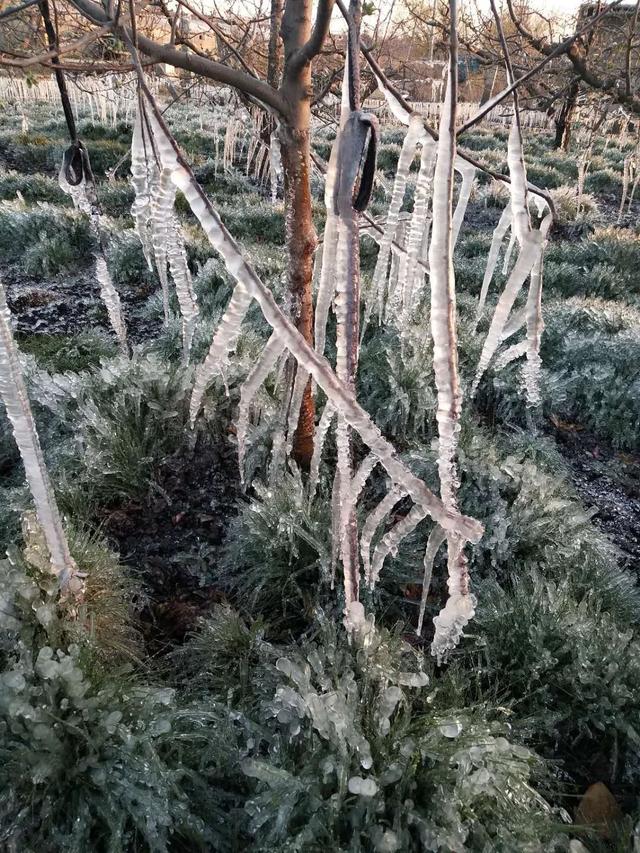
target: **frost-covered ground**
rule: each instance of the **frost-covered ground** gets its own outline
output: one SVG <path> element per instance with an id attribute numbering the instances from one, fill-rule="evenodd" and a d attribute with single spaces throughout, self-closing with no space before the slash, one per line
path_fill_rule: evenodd
<path id="1" fill-rule="evenodd" d="M 0 431 L 0 546 L 11 553 L 0 580 L 1 601 L 25 611 L 20 645 L 8 618 L 0 644 L 0 838 L 19 850 L 127 850 L 562 851 L 579 838 L 588 850 L 627 850 L 635 836 L 640 778 L 640 545 L 640 247 L 636 208 L 616 227 L 625 151 L 599 139 L 584 188 L 591 198 L 581 215 L 558 193 L 563 220 L 550 242 L 545 261 L 542 416 L 533 422 L 523 403 L 517 364 L 485 376 L 474 404 L 464 415 L 460 440 L 461 509 L 485 524 L 485 535 L 469 556 L 478 614 L 448 665 L 436 668 L 428 654 L 431 619 L 421 639 L 415 637 L 426 532 L 419 526 L 390 562 L 369 602 L 381 631 L 370 648 L 356 652 L 342 632 L 339 601 L 329 585 L 331 471 L 323 470 L 317 499 L 309 504 L 301 478 L 292 473 L 270 482 L 266 470 L 278 388 L 267 384 L 249 435 L 247 471 L 255 485 L 245 495 L 238 481 L 235 430 L 239 382 L 253 365 L 269 332 L 256 311 L 249 316 L 226 380 L 212 385 L 194 433 L 186 427 L 193 369 L 181 367 L 179 311 L 165 330 L 159 283 L 146 266 L 129 211 L 133 199 L 124 162 L 113 181 L 104 178 L 129 149 L 132 128 L 80 122 L 111 231 L 107 260 L 136 350 L 130 362 L 118 356 L 94 275 L 94 238 L 85 217 L 74 212 L 56 180 L 65 141 L 63 116 L 30 104 L 26 132 L 18 110 L 4 109 L 0 132 L 0 262 L 42 439 L 59 501 L 72 533 L 72 549 L 90 569 L 87 581 L 92 643 L 46 629 L 31 614 L 30 586 L 22 578 L 20 514 L 28 505 L 20 464 L 4 419 Z M 430 343 L 418 335 L 401 346 L 397 328 L 372 325 L 362 344 L 358 398 L 413 471 L 436 487 L 435 406 Z M 223 128 L 204 107 L 175 105 L 167 116 L 201 183 L 281 304 L 285 300 L 282 203 L 272 204 L 270 190 L 244 175 L 243 159 L 225 171 Z M 468 388 L 483 343 L 472 327 L 488 249 L 504 200 L 492 184 L 482 181 L 473 194 L 456 253 L 461 372 Z M 179 197 L 190 265 L 203 318 L 194 341 L 193 362 L 200 362 L 231 292 L 229 278 Z M 572 187 L 577 179 L 577 157 L 555 153 L 542 132 L 527 139 L 528 178 L 544 187 Z M 611 789 L 621 812 L 604 833 L 569 825 L 582 793 L 597 781 Z M 489 167 L 506 170 L 506 132 L 490 128 L 470 134 L 464 142 Z M 386 128 L 378 164 L 392 180 L 404 131 Z M 443 566 L 438 563 L 426 615 L 438 613 L 444 597 Z M 363 241 L 364 278 L 374 273 L 376 247 Z M 380 185 L 371 212 L 384 217 L 388 201 Z M 317 181 L 315 210 L 318 229 L 323 225 L 322 185 Z M 369 507 L 383 494 L 383 477 L 370 483 Z M 327 159 L 331 140 L 319 133 L 315 150 Z M 411 208 L 414 171 L 404 208 Z"/>

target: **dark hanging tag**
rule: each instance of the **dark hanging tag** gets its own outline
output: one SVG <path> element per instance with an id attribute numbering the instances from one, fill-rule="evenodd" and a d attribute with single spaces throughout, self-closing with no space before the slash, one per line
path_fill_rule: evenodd
<path id="1" fill-rule="evenodd" d="M 363 212 L 368 206 L 373 188 L 376 169 L 378 138 L 378 130 L 377 119 L 371 113 L 360 113 L 360 122 L 369 129 L 365 137 L 367 144 L 366 154 L 362 166 L 357 192 L 353 202 L 354 209 L 359 212 Z"/>
<path id="2" fill-rule="evenodd" d="M 66 181 L 72 186 L 78 186 L 82 183 L 84 176 L 84 160 L 81 143 L 77 140 L 65 151 L 63 161 L 64 172 Z"/>
<path id="3" fill-rule="evenodd" d="M 341 210 L 344 216 L 350 210 L 361 212 L 366 208 L 371 195 L 375 173 L 377 146 L 377 125 L 375 117 L 368 113 L 357 111 L 351 113 L 339 132 L 338 175 L 334 197 L 334 210 L 337 215 Z"/>

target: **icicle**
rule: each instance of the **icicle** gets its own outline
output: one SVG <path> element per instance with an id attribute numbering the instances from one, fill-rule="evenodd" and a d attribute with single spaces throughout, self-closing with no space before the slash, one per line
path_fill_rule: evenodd
<path id="1" fill-rule="evenodd" d="M 512 231 L 505 255 L 503 261 L 502 274 L 506 276 L 509 271 L 509 268 L 512 254 L 514 248 L 516 244 L 516 236 L 515 231 Z M 514 224 L 510 222 L 511 226 Z"/>
<path id="2" fill-rule="evenodd" d="M 167 267 L 168 260 L 167 251 L 174 206 L 176 189 L 171 179 L 171 171 L 163 168 L 159 177 L 152 188 L 153 198 L 151 209 L 151 236 L 157 272 L 161 283 L 163 300 L 164 322 L 166 327 L 169 322 L 169 285 Z"/>
<path id="3" fill-rule="evenodd" d="M 208 353 L 204 361 L 197 369 L 190 405 L 190 419 L 192 427 L 201 406 L 204 393 L 211 380 L 226 362 L 228 353 L 234 348 L 241 330 L 241 325 L 250 306 L 252 297 L 244 284 L 238 281 L 232 295 L 225 312 L 216 330 Z"/>
<path id="4" fill-rule="evenodd" d="M 103 256 L 97 254 L 96 259 L 96 274 L 100 287 L 100 295 L 106 307 L 111 324 L 116 334 L 121 351 L 125 356 L 129 356 L 127 337 L 123 319 L 120 298 L 109 273 L 106 262 Z"/>
<path id="5" fill-rule="evenodd" d="M 384 519 L 391 511 L 396 504 L 403 498 L 403 490 L 394 486 L 390 490 L 369 515 L 366 519 L 362 529 L 360 540 L 360 549 L 364 570 L 365 583 L 371 588 L 373 587 L 371 560 L 370 550 L 373 538 L 377 529 Z"/>
<path id="6" fill-rule="evenodd" d="M 545 220 L 545 231 L 532 231 L 528 207 L 526 172 L 518 126 L 514 118 L 509 138 L 508 158 L 511 180 L 511 200 L 510 205 L 513 217 L 512 232 L 512 242 L 517 239 L 520 249 L 517 259 L 497 304 L 481 354 L 471 391 L 474 395 L 481 379 L 496 351 L 502 338 L 511 311 L 521 287 L 540 257 L 546 237 L 546 232 L 551 220 Z"/>
<path id="7" fill-rule="evenodd" d="M 431 649 L 438 662 L 441 663 L 448 653 L 457 646 L 464 628 L 474 616 L 476 600 L 474 596 L 469 594 L 466 582 L 468 575 L 467 561 L 462 549 L 463 545 L 457 537 L 448 537 L 447 541 L 449 549 L 448 562 L 448 585 L 449 596 L 445 606 L 433 620 L 435 628 L 435 633 Z"/>
<path id="8" fill-rule="evenodd" d="M 369 477 L 379 461 L 375 454 L 369 453 L 364 459 L 353 476 L 351 484 L 352 500 L 355 506 Z"/>
<path id="9" fill-rule="evenodd" d="M 81 592 L 82 586 L 75 563 L 71 556 L 39 441 L 20 365 L 19 356 L 11 330 L 11 319 L 3 286 L 0 281 L 0 396 L 4 404 L 24 466 L 26 478 L 33 498 L 37 516 L 49 551 L 52 571 L 58 578 L 62 594 Z"/>
<path id="10" fill-rule="evenodd" d="M 120 298 L 109 273 L 106 263 L 100 226 L 100 214 L 94 185 L 87 180 L 88 158 L 85 162 L 86 151 L 81 144 L 74 157 L 79 157 L 79 166 L 73 166 L 73 162 L 67 163 L 72 149 L 65 153 L 59 175 L 59 184 L 62 190 L 71 196 L 75 208 L 86 214 L 89 218 L 91 229 L 98 243 L 99 252 L 96 256 L 96 277 L 100 286 L 100 294 L 106 308 L 109 320 L 117 338 L 121 350 L 125 357 L 129 355 L 126 330 Z M 71 170 L 80 169 L 78 184 L 70 184 L 67 178 L 67 165 Z"/>
<path id="11" fill-rule="evenodd" d="M 280 142 L 276 132 L 273 132 L 270 137 L 269 155 L 271 195 L 272 205 L 277 203 L 278 185 L 279 179 L 282 173 L 282 163 Z"/>
<path id="12" fill-rule="evenodd" d="M 624 158 L 623 167 L 623 180 L 621 200 L 617 220 L 617 224 L 620 224 L 623 214 L 629 188 L 631 177 L 631 167 L 632 155 L 631 155 Z"/>
<path id="13" fill-rule="evenodd" d="M 419 637 L 422 633 L 422 630 L 428 595 L 431 583 L 434 562 L 438 551 L 441 546 L 446 540 L 446 532 L 440 527 L 436 525 L 431 532 L 428 540 L 424 558 L 424 569 L 420 609 L 418 623 L 416 632 Z"/>
<path id="14" fill-rule="evenodd" d="M 149 225 L 151 213 L 150 209 L 151 201 L 150 195 L 151 179 L 149 173 L 149 162 L 145 145 L 145 137 L 142 122 L 142 110 L 138 109 L 133 129 L 131 153 L 131 169 L 130 182 L 135 192 L 135 196 L 131 211 L 134 220 L 136 233 L 142 245 L 143 253 L 150 271 L 153 269 L 152 264 L 153 249 L 149 232 Z"/>
<path id="15" fill-rule="evenodd" d="M 298 366 L 289 404 L 289 410 L 286 437 L 286 451 L 289 455 L 292 449 L 295 432 L 297 428 L 305 391 L 309 382 L 309 374 Z"/>
<path id="16" fill-rule="evenodd" d="M 462 181 L 459 192 L 458 200 L 453 217 L 452 226 L 452 247 L 456 246 L 459 234 L 464 218 L 473 186 L 477 170 L 476 167 L 459 158 L 456 161 L 458 170 L 460 170 L 462 175 Z"/>
<path id="17" fill-rule="evenodd" d="M 242 384 L 237 423 L 236 427 L 238 447 L 238 459 L 241 481 L 244 486 L 244 465 L 245 449 L 249 410 L 252 401 L 259 388 L 274 368 L 285 348 L 278 335 L 274 331 L 264 348 L 258 361 Z"/>
<path id="18" fill-rule="evenodd" d="M 540 230 L 542 240 L 539 255 L 532 269 L 530 287 L 526 307 L 527 346 L 526 350 L 527 360 L 524 370 L 524 379 L 528 405 L 532 407 L 540 405 L 541 401 L 540 386 L 541 361 L 540 354 L 541 335 L 544 329 L 542 313 L 543 257 L 547 234 L 552 222 L 552 216 L 550 212 L 541 223 Z"/>
<path id="19" fill-rule="evenodd" d="M 428 134 L 424 133 L 422 137 L 422 146 L 420 168 L 416 184 L 413 212 L 406 246 L 407 254 L 404 266 L 400 273 L 400 278 L 403 283 L 403 318 L 401 324 L 401 329 L 406 329 L 409 324 L 409 317 L 413 306 L 416 278 L 420 275 L 420 282 L 424 281 L 424 273 L 419 269 L 418 260 L 422 258 L 422 248 L 425 236 L 430 224 L 428 220 L 429 203 L 433 179 L 433 171 L 435 164 L 435 143 Z"/>
<path id="20" fill-rule="evenodd" d="M 450 70 L 440 124 L 437 158 L 434 177 L 433 220 L 429 258 L 431 301 L 431 328 L 433 343 L 433 363 L 437 393 L 438 465 L 441 498 L 446 511 L 457 512 L 457 492 L 458 484 L 456 457 L 462 394 L 458 375 L 455 285 L 452 258 L 452 199 L 454 175 L 455 150 L 456 70 Z M 464 542 L 455 530 L 447 535 L 448 553 L 448 578 L 449 598 L 443 610 L 433 621 L 436 629 L 431 652 L 439 659 L 455 646 L 464 627 L 473 615 L 475 602 L 468 589 L 469 581 L 467 565 L 463 550 Z M 451 10 L 455 14 L 455 2 Z"/>
<path id="21" fill-rule="evenodd" d="M 506 234 L 512 223 L 512 219 L 511 204 L 509 203 L 502 213 L 499 221 L 492 235 L 492 240 L 488 256 L 480 294 L 475 323 L 476 327 L 481 317 L 484 308 L 489 287 L 493 277 L 498 260 L 500 249 Z"/>
<path id="22" fill-rule="evenodd" d="M 526 306 L 514 313 L 506 324 L 500 337 L 500 343 L 503 343 L 519 331 L 526 322 Z"/>
<path id="23" fill-rule="evenodd" d="M 528 342 L 526 339 L 508 347 L 495 358 L 495 370 L 501 370 L 510 363 L 526 354 L 528 349 Z"/>
<path id="24" fill-rule="evenodd" d="M 322 454 L 326 438 L 332 421 L 336 413 L 331 403 L 327 403 L 324 408 L 314 436 L 314 446 L 310 468 L 309 485 L 309 502 L 312 503 L 316 493 L 319 476 L 319 472 Z"/>
<path id="25" fill-rule="evenodd" d="M 422 119 L 419 115 L 415 114 L 410 117 L 407 133 L 404 139 L 400 154 L 390 203 L 384 227 L 384 235 L 382 239 L 373 275 L 372 292 L 378 303 L 378 314 L 380 321 L 383 316 L 385 294 L 391 245 L 395 236 L 399 214 L 404 198 L 409 170 L 414 157 L 418 141 L 424 132 Z"/>
<path id="26" fill-rule="evenodd" d="M 530 232 L 526 237 L 524 243 L 498 302 L 482 350 L 470 395 L 474 395 L 485 372 L 503 337 L 503 332 L 511 310 L 518 294 L 524 282 L 539 258 L 542 248 L 543 236 L 538 232 Z"/>
<path id="27" fill-rule="evenodd" d="M 414 505 L 406 516 L 399 521 L 393 528 L 384 535 L 376 547 L 371 564 L 370 579 L 370 586 L 374 587 L 378 580 L 385 560 L 388 555 L 396 556 L 400 542 L 409 535 L 426 516 L 426 512 L 422 507 Z"/>
<path id="28" fill-rule="evenodd" d="M 179 223 L 175 214 L 171 218 L 170 226 L 168 230 L 167 257 L 172 277 L 174 281 L 182 318 L 183 346 L 183 363 L 188 365 L 192 341 L 199 316 L 199 311 L 188 264 L 186 251 Z"/>

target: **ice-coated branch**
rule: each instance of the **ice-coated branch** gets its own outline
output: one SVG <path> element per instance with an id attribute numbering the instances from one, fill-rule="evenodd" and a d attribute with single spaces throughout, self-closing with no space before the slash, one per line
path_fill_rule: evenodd
<path id="1" fill-rule="evenodd" d="M 484 308 L 489 287 L 491 283 L 497 264 L 501 246 L 508 231 L 511 226 L 512 218 L 511 205 L 509 203 L 502 212 L 500 219 L 492 235 L 492 240 L 489 251 L 478 304 L 475 323 L 476 327 L 482 315 Z"/>
<path id="2" fill-rule="evenodd" d="M 446 530 L 454 532 L 466 541 L 477 542 L 483 533 L 482 525 L 475 520 L 446 510 L 439 498 L 397 458 L 394 449 L 368 415 L 357 402 L 352 391 L 340 381 L 327 361 L 312 349 L 277 305 L 270 290 L 263 284 L 246 260 L 182 158 L 168 132 L 159 122 L 159 116 L 153 112 L 152 121 L 158 149 L 164 165 L 172 170 L 172 179 L 181 190 L 214 248 L 219 252 L 229 272 L 237 281 L 229 307 L 214 337 L 215 351 L 210 350 L 208 369 L 200 369 L 192 397 L 190 410 L 192 423 L 199 410 L 204 391 L 215 369 L 216 360 L 221 361 L 235 344 L 241 323 L 252 299 L 257 302 L 266 320 L 298 363 L 309 372 L 335 409 L 360 436 L 363 442 L 374 453 L 393 481 L 406 491 L 416 503 L 424 507 L 428 514 Z"/>
<path id="3" fill-rule="evenodd" d="M 458 158 L 458 167 L 462 176 L 462 181 L 452 223 L 452 245 L 455 248 L 471 194 L 477 170 L 475 166 L 464 161 Z"/>
<path id="4" fill-rule="evenodd" d="M 373 585 L 370 549 L 373 538 L 377 529 L 384 519 L 391 511 L 396 504 L 403 498 L 403 491 L 393 486 L 390 490 L 371 512 L 366 519 L 362 529 L 360 543 L 360 548 L 364 569 L 364 575 L 366 584 L 372 589 Z"/>
<path id="5" fill-rule="evenodd" d="M 427 544 L 424 557 L 424 568 L 420 609 L 418 623 L 416 632 L 419 637 L 422 633 L 423 623 L 426 609 L 426 604 L 431 583 L 434 562 L 438 551 L 441 546 L 446 540 L 446 532 L 440 527 L 436 525 L 431 532 Z"/>
<path id="6" fill-rule="evenodd" d="M 404 198 L 410 167 L 415 155 L 417 145 L 424 132 L 422 120 L 419 115 L 415 114 L 409 118 L 409 126 L 401 150 L 383 235 L 373 275 L 372 290 L 373 297 L 377 299 L 379 321 L 382 317 L 385 297 L 385 287 L 387 280 L 391 245 L 396 233 L 398 218 Z"/>
<path id="7" fill-rule="evenodd" d="M 431 297 L 431 329 L 433 341 L 433 364 L 437 392 L 438 466 L 441 499 L 447 511 L 456 512 L 458 481 L 456 458 L 462 395 L 458 372 L 455 285 L 453 266 L 453 220 L 452 207 L 456 144 L 457 72 L 457 2 L 451 0 L 450 60 L 446 94 L 441 116 L 433 192 L 433 221 L 429 254 Z M 431 651 L 439 660 L 456 645 L 464 627 L 474 614 L 475 600 L 469 591 L 469 577 L 463 542 L 455 531 L 447 531 L 449 597 L 444 608 L 433 621 L 436 628 Z"/>
<path id="8" fill-rule="evenodd" d="M 258 361 L 246 378 L 241 387 L 241 391 L 237 424 L 238 460 L 241 480 L 244 485 L 244 462 L 246 438 L 248 423 L 249 409 L 252 401 L 260 387 L 275 367 L 278 360 L 283 353 L 285 348 L 279 337 L 273 332 L 264 348 Z"/>
<path id="9" fill-rule="evenodd" d="M 62 595 L 80 593 L 82 586 L 75 563 L 70 553 L 68 544 L 42 452 L 23 377 L 18 352 L 11 329 L 11 319 L 3 286 L 0 281 L 0 397 L 4 404 L 23 463 L 26 477 L 33 499 L 37 516 L 49 551 L 52 573 L 57 576 Z"/>

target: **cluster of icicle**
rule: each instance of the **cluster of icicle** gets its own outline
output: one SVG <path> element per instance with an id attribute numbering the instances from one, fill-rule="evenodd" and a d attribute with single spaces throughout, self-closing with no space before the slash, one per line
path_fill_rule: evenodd
<path id="1" fill-rule="evenodd" d="M 100 286 L 100 295 L 106 308 L 108 317 L 123 354 L 128 355 L 128 345 L 126 329 L 120 297 L 108 270 L 104 251 L 100 211 L 97 200 L 95 187 L 86 166 L 88 162 L 84 148 L 80 142 L 77 161 L 81 163 L 78 184 L 71 184 L 67 179 L 67 164 L 65 155 L 59 173 L 59 184 L 63 191 L 70 195 L 76 209 L 88 215 L 92 230 L 98 246 L 96 254 L 96 277 Z"/>
<path id="2" fill-rule="evenodd" d="M 20 364 L 19 353 L 12 334 L 10 315 L 3 286 L 0 281 L 0 398 L 4 404 L 23 463 L 26 477 L 33 499 L 37 517 L 49 554 L 51 572 L 57 577 L 62 596 L 76 596 L 81 593 L 83 585 L 70 551 L 44 459 L 34 421 Z"/>
<path id="3" fill-rule="evenodd" d="M 342 459 L 336 475 L 337 513 L 342 520 L 354 518 L 353 509 L 370 474 L 377 465 L 386 471 L 390 481 L 390 496 L 384 504 L 389 510 L 403 497 L 410 497 L 414 504 L 408 515 L 383 537 L 369 562 L 372 522 L 363 529 L 360 544 L 368 582 L 374 584 L 387 554 L 394 553 L 400 540 L 422 519 L 429 514 L 443 535 L 455 541 L 458 558 L 465 542 L 477 542 L 482 534 L 482 524 L 461 514 L 456 507 L 440 499 L 398 459 L 393 448 L 356 400 L 353 388 L 344 380 L 342 364 L 335 372 L 323 355 L 324 341 L 322 322 L 316 329 L 315 348 L 310 346 L 278 306 L 271 293 L 246 260 L 182 158 L 157 109 L 141 88 L 139 120 L 148 131 L 147 153 L 153 151 L 162 174 L 181 190 L 215 250 L 219 253 L 236 284 L 226 310 L 216 330 L 207 356 L 197 369 L 190 407 L 191 422 L 195 422 L 207 387 L 215 376 L 221 373 L 238 339 L 243 321 L 252 303 L 256 301 L 272 331 L 260 357 L 242 386 L 239 419 L 237 431 L 241 468 L 249 412 L 255 393 L 287 352 L 297 363 L 297 375 L 302 378 L 291 393 L 298 398 L 308 376 L 326 394 L 327 402 L 320 420 L 312 469 L 312 491 L 317 481 L 323 435 L 336 415 L 341 429 L 345 426 L 357 434 L 370 452 L 353 474 L 349 460 Z M 328 285 L 321 282 L 321 299 L 327 302 L 325 309 L 319 303 L 318 310 L 325 322 L 332 296 L 339 314 L 349 253 L 345 241 L 349 234 L 351 213 L 344 205 L 334 206 L 332 198 L 325 235 L 325 245 L 332 244 L 335 264 L 331 287 L 338 285 L 338 292 L 327 291 Z M 359 565 L 345 573 L 345 623 L 350 630 L 357 629 L 365 620 L 364 609 L 358 598 Z M 336 186 L 337 154 L 327 176 L 327 184 Z M 338 532 L 338 547 L 341 551 L 345 539 L 343 526 Z M 433 537 L 427 549 L 428 555 L 435 550 Z M 288 429 L 290 442 L 292 420 Z"/>
<path id="4" fill-rule="evenodd" d="M 394 117 L 409 127 L 401 150 L 384 228 L 366 227 L 366 232 L 380 244 L 371 287 L 366 297 L 366 318 L 377 312 L 379 322 L 396 322 L 403 335 L 424 294 L 425 277 L 429 275 L 431 332 L 433 340 L 435 381 L 438 395 L 439 469 L 442 502 L 448 512 L 458 513 L 456 457 L 462 395 L 458 378 L 455 318 L 455 290 L 452 257 L 472 191 L 477 168 L 457 154 L 452 119 L 453 104 L 452 87 L 448 85 L 436 146 L 421 116 L 410 112 L 381 81 L 377 80 Z M 493 359 L 497 368 L 525 355 L 524 380 L 529 405 L 540 404 L 540 342 L 542 331 L 541 296 L 543 272 L 543 251 L 552 218 L 545 199 L 537 193 L 532 195 L 541 222 L 538 228 L 532 227 L 529 211 L 529 195 L 519 125 L 514 115 L 509 141 L 510 201 L 495 230 L 487 262 L 476 319 L 481 319 L 503 242 L 511 229 L 511 237 L 504 259 L 505 288 L 498 301 L 481 354 L 471 392 L 475 393 L 482 376 Z M 435 555 L 446 540 L 448 548 L 449 600 L 434 621 L 436 629 L 432 650 L 440 658 L 455 646 L 474 611 L 475 601 L 469 590 L 467 563 L 460 537 L 435 525 L 428 540 L 425 554 L 423 592 L 417 630 L 421 632 Z M 339 287 L 347 272 L 338 268 L 340 219 L 334 212 L 333 200 L 336 164 L 334 147 L 326 175 L 325 198 L 328 213 L 323 245 L 316 311 L 315 345 L 320 354 L 324 353 L 327 317 L 334 298 L 340 336 Z M 395 553 L 402 538 L 412 532 L 426 514 L 417 504 L 379 541 L 372 558 L 370 551 L 375 532 L 406 493 L 392 483 L 392 488 L 363 524 L 360 546 L 366 582 L 375 585 L 386 555 Z M 311 475 L 312 495 L 318 475 L 319 457 L 335 411 L 328 405 L 320 418 Z M 407 218 L 400 215 L 411 166 L 419 146 L 421 153 L 412 214 Z M 376 463 L 367 457 L 353 477 L 355 501 Z M 527 278 L 530 286 L 524 307 L 513 313 L 515 302 Z M 462 175 L 454 212 L 450 209 L 455 171 Z M 525 327 L 525 340 L 499 349 Z M 345 531 L 347 515 L 343 515 L 333 527 Z M 344 513 L 344 496 L 334 500 L 334 507 Z M 519 253 L 509 273 L 511 256 L 516 245 Z M 342 475 L 339 459 L 338 483 Z M 338 426 L 338 451 L 341 444 Z"/>
<path id="5" fill-rule="evenodd" d="M 182 231 L 174 209 L 177 188 L 172 180 L 171 171 L 164 166 L 155 147 L 146 112 L 139 106 L 134 125 L 131 154 L 131 174 L 130 181 L 136 193 L 132 209 L 136 232 L 141 242 L 144 255 L 150 270 L 155 266 L 161 284 L 165 325 L 169 322 L 169 270 L 174 283 L 182 320 L 183 360 L 187 364 L 199 316 L 199 311 L 192 283 Z"/>
<path id="6" fill-rule="evenodd" d="M 542 331 L 541 293 L 543 273 L 543 251 L 553 217 L 544 198 L 536 192 L 529 193 L 519 125 L 514 115 L 508 143 L 508 161 L 510 177 L 510 199 L 493 233 L 477 310 L 477 323 L 483 314 L 489 289 L 496 271 L 502 246 L 510 231 L 511 235 L 504 257 L 503 274 L 510 273 L 494 314 L 482 351 L 471 391 L 473 395 L 493 358 L 499 368 L 525 355 L 524 382 L 528 405 L 536 406 L 540 401 L 540 343 Z M 366 230 L 380 245 L 370 292 L 364 296 L 367 300 L 367 318 L 376 308 L 379 322 L 396 322 L 402 334 L 409 329 L 409 321 L 424 292 L 425 277 L 430 275 L 429 233 L 435 214 L 435 144 L 426 130 L 422 116 L 408 111 L 385 85 L 383 80 L 378 79 L 379 88 L 384 91 L 392 115 L 408 127 L 401 151 L 386 219 L 381 234 L 372 229 Z M 455 152 L 452 162 L 461 179 L 451 225 L 452 231 L 450 253 L 454 251 L 471 195 L 477 168 Z M 420 166 L 416 182 L 414 206 L 407 225 L 398 219 L 417 145 L 421 146 Z M 527 278 L 530 282 L 526 305 L 512 314 L 512 309 Z M 526 339 L 498 351 L 502 345 L 517 334 L 523 326 L 526 331 Z M 541 221 L 538 229 L 532 226 L 529 207 L 532 200 Z M 445 102 L 441 115 L 440 135 L 449 116 Z M 511 256 L 516 245 L 519 252 L 515 263 L 510 270 Z M 431 274 L 431 295 L 433 300 L 433 274 Z"/>

